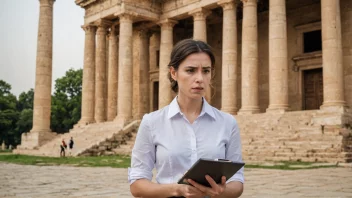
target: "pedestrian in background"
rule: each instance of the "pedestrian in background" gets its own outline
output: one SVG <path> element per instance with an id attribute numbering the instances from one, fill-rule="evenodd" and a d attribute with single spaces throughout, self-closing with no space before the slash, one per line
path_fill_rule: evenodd
<path id="1" fill-rule="evenodd" d="M 73 146 L 74 144 L 73 137 L 72 136 L 69 142 L 69 154 L 71 157 L 72 153 Z"/>
<path id="2" fill-rule="evenodd" d="M 60 145 L 60 150 L 61 148 L 60 153 L 60 157 L 65 157 L 65 150 L 67 147 L 67 145 L 65 141 L 64 140 L 63 138 Z"/>

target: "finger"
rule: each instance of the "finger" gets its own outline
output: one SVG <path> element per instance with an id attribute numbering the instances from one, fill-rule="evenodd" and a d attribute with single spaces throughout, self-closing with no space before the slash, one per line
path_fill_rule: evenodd
<path id="1" fill-rule="evenodd" d="M 217 183 L 212 179 L 214 178 L 212 178 L 208 175 L 205 176 L 206 179 L 214 190 L 217 190 L 218 186 Z"/>
<path id="2" fill-rule="evenodd" d="M 226 177 L 224 176 L 222 176 L 222 181 L 221 183 L 222 185 L 226 184 Z"/>
<path id="3" fill-rule="evenodd" d="M 199 190 L 204 193 L 209 194 L 207 193 L 208 191 L 207 187 L 204 186 L 190 179 L 188 179 L 188 182 L 193 185 L 193 186 Z"/>

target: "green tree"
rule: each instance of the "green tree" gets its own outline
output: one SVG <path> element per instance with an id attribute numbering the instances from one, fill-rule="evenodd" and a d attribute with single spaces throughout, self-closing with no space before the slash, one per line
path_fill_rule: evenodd
<path id="1" fill-rule="evenodd" d="M 19 96 L 17 104 L 17 109 L 19 116 L 19 117 L 16 123 L 16 127 L 14 132 L 15 133 L 11 134 L 13 137 L 14 146 L 21 143 L 21 137 L 22 133 L 27 132 L 29 132 L 32 127 L 33 117 L 33 109 L 34 91 L 35 90 L 31 89 L 30 90 L 26 92 L 22 92 Z"/>
<path id="2" fill-rule="evenodd" d="M 79 120 L 81 116 L 81 101 L 82 79 L 82 69 L 75 70 L 71 69 L 66 72 L 65 76 L 56 80 L 55 86 L 55 90 L 54 94 L 52 98 L 51 117 L 51 129 L 55 132 L 61 133 L 69 131 Z"/>
<path id="3" fill-rule="evenodd" d="M 18 104 L 17 106 L 19 111 L 21 111 L 25 109 L 33 109 L 34 94 L 34 90 L 33 88 L 31 89 L 27 92 L 22 92 L 19 96 L 18 100 Z"/>
<path id="4" fill-rule="evenodd" d="M 0 80 L 0 142 L 1 144 L 4 140 L 6 145 L 10 144 L 14 145 L 14 134 L 16 134 L 15 127 L 16 129 L 16 123 L 18 119 L 19 113 L 18 113 L 16 108 L 17 100 L 15 96 L 10 92 L 11 88 L 11 85 L 6 82 L 2 80 Z"/>

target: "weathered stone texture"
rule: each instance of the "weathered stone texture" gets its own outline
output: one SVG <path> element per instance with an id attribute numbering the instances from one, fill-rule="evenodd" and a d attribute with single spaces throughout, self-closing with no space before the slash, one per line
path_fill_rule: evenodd
<path id="1" fill-rule="evenodd" d="M 39 22 L 38 29 L 37 48 L 36 67 L 35 90 L 34 96 L 33 117 L 33 126 L 31 131 L 36 132 L 50 132 L 51 102 L 51 95 L 52 73 L 52 58 L 53 26 L 53 8 L 54 0 L 47 0 L 45 1 L 40 1 L 40 5 Z"/>
<path id="2" fill-rule="evenodd" d="M 95 122 L 94 118 L 95 98 L 95 45 L 96 27 L 92 26 L 84 26 L 83 28 L 85 32 L 85 40 L 84 59 L 82 87 L 82 103 L 81 118 L 80 123 L 82 124 L 91 123 Z"/>
<path id="3" fill-rule="evenodd" d="M 219 23 L 217 24 L 212 24 L 208 25 L 207 30 L 208 30 L 208 34 L 213 36 L 208 38 L 208 42 L 211 46 L 213 50 L 216 61 L 215 62 L 215 68 L 212 75 L 213 77 L 211 84 L 211 97 L 212 95 L 211 101 L 211 105 L 221 110 L 222 84 L 221 78 L 222 74 L 222 32 L 220 31 L 213 32 L 215 31 L 212 30 L 217 29 L 221 29 L 223 24 Z"/>
<path id="4" fill-rule="evenodd" d="M 93 150 L 99 152 L 117 144 L 103 139 L 113 131 L 113 127 L 122 127 L 131 121 L 142 118 L 144 114 L 167 105 L 176 94 L 171 91 L 168 77 L 170 56 L 173 45 L 182 39 L 193 38 L 207 41 L 212 47 L 216 58 L 211 103 L 215 107 L 235 115 L 241 129 L 243 153 L 245 161 L 285 160 L 347 162 L 352 161 L 351 131 L 352 119 L 351 110 L 344 105 L 352 106 L 352 6 L 351 0 L 298 0 L 292 1 L 276 0 L 264 1 L 250 0 L 241 1 L 221 0 L 171 0 L 167 1 L 145 0 L 105 0 L 99 1 L 75 0 L 78 4 L 86 9 L 85 25 L 101 26 L 101 21 L 110 22 L 105 28 L 99 27 L 96 37 L 92 32 L 87 32 L 85 54 L 83 85 L 82 122 L 91 122 L 93 112 L 98 123 L 77 127 L 67 135 L 81 134 L 86 139 L 99 140 L 99 144 L 94 145 L 88 141 L 85 146 L 94 146 Z M 304 111 L 304 71 L 321 68 L 324 82 L 324 105 L 311 111 Z M 108 63 L 116 61 L 112 47 L 115 42 L 108 41 L 104 32 L 111 29 L 111 22 L 119 27 L 118 61 L 119 63 L 117 89 L 114 68 L 108 67 Z M 323 51 L 304 52 L 304 33 L 322 29 Z M 41 44 L 41 40 L 50 34 L 48 23 L 40 23 L 40 28 L 44 28 L 46 34 L 38 34 L 38 65 L 48 63 L 52 52 Z M 51 66 L 42 71 L 37 64 L 37 81 L 40 85 L 35 96 L 50 92 L 48 78 L 51 74 Z M 32 148 L 40 144 L 40 138 L 46 141 L 52 133 L 31 133 L 22 137 L 24 141 L 21 146 Z M 37 109 L 34 114 L 35 123 L 42 118 L 38 115 L 50 115 L 50 111 Z M 36 98 L 35 103 L 49 109 L 45 97 Z M 118 90 L 118 104 L 116 117 L 113 94 Z M 122 150 L 131 149 L 132 141 Z M 44 121 L 38 125 L 47 126 L 48 122 Z M 88 56 L 95 53 L 95 60 Z M 106 122 L 106 116 L 114 122 Z M 97 63 L 94 71 L 92 61 Z M 95 103 L 95 110 L 90 108 Z M 315 90 L 314 94 L 321 94 Z"/>
<path id="5" fill-rule="evenodd" d="M 107 98 L 107 120 L 110 121 L 114 120 L 117 114 L 117 96 L 118 74 L 118 45 L 119 47 L 118 41 L 118 37 L 116 31 L 115 26 L 113 26 L 110 31 L 109 35 L 108 50 L 108 72 L 107 77 L 108 75 L 107 91 L 108 89 Z"/>
<path id="6" fill-rule="evenodd" d="M 345 88 L 345 99 L 347 104 L 351 109 L 352 105 L 352 2 L 344 0 L 345 1 L 341 1 L 341 15 L 342 41 L 343 63 L 344 68 Z"/>
<path id="7" fill-rule="evenodd" d="M 107 51 L 106 53 L 107 47 L 106 41 L 107 31 L 107 27 L 105 24 L 101 24 L 98 26 L 97 33 L 96 47 L 95 68 L 95 121 L 98 122 L 102 122 L 106 121 L 106 116 L 107 86 L 107 77 L 106 73 L 107 67 Z"/>
<path id="8" fill-rule="evenodd" d="M 134 30 L 133 33 L 133 77 L 133 100 L 132 115 L 134 119 L 137 119 L 138 110 L 139 102 L 138 104 L 139 95 L 139 91 L 138 91 L 140 87 L 139 82 L 140 74 L 139 69 L 140 71 L 140 48 L 139 43 L 140 41 L 138 33 L 138 30 Z"/>

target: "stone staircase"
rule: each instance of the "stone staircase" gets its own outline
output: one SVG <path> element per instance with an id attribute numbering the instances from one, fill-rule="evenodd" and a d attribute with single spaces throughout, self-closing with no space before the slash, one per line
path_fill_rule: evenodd
<path id="1" fill-rule="evenodd" d="M 94 145 L 89 149 L 87 149 L 77 155 L 88 156 L 110 155 L 130 155 L 132 150 L 137 132 L 140 122 L 140 120 L 136 120 L 127 125 L 118 133 L 113 134 L 111 137 L 107 137 L 104 141 L 102 141 L 98 144 Z"/>
<path id="2" fill-rule="evenodd" d="M 115 154 L 113 149 L 118 148 L 123 145 L 133 136 L 132 133 L 137 130 L 139 125 L 140 121 L 137 120 L 130 123 L 123 128 L 115 122 L 95 123 L 83 126 L 79 126 L 71 129 L 69 133 L 61 134 L 56 135 L 55 138 L 43 145 L 37 149 L 27 150 L 19 150 L 15 153 L 24 154 L 40 156 L 45 156 L 60 157 L 60 145 L 63 138 L 68 144 L 69 139 L 72 137 L 74 141 L 74 147 L 69 155 L 69 149 L 66 150 L 66 155 L 77 156 L 84 155 L 82 156 L 94 155 L 98 155 Z"/>
<path id="3" fill-rule="evenodd" d="M 284 161 L 328 162 L 352 162 L 352 113 L 327 112 L 320 110 L 313 110 L 311 111 L 301 111 L 287 112 L 280 114 L 266 113 L 247 115 L 235 115 L 241 131 L 242 148 L 243 156 L 245 162 Z M 75 143 L 71 156 L 75 156 L 119 155 L 130 155 L 133 147 L 140 121 L 134 121 L 122 128 L 115 122 L 108 122 L 91 124 L 74 128 L 69 133 L 58 135 L 51 141 L 45 144 L 38 149 L 28 150 L 18 150 L 17 153 L 24 154 L 46 156 L 59 156 L 60 150 L 59 146 L 63 138 L 67 141 L 73 136 Z"/>
<path id="4" fill-rule="evenodd" d="M 306 111 L 288 112 L 281 114 L 272 114 L 268 113 L 248 115 L 237 115 L 236 117 L 241 131 L 242 149 L 244 161 L 260 162 L 267 161 L 297 161 L 320 162 L 352 162 L 352 129 L 345 123 L 352 123 L 350 119 L 342 123 L 343 115 L 336 113 L 328 113 L 318 110 L 314 111 Z M 329 123 L 324 121 L 327 120 L 336 120 L 336 123 Z"/>

